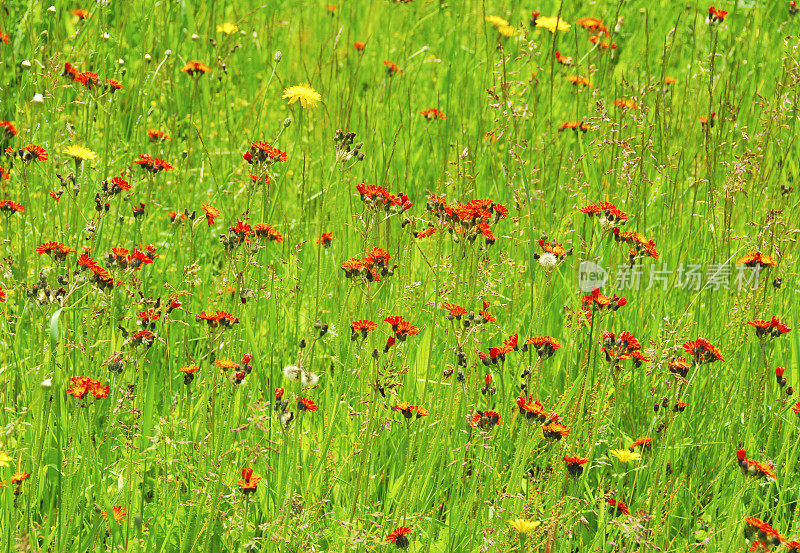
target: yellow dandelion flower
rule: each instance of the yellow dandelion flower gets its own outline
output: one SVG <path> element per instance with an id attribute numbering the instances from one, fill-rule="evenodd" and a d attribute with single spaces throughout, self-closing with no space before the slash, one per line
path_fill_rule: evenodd
<path id="1" fill-rule="evenodd" d="M 565 31 L 569 30 L 570 26 L 563 20 L 557 17 L 553 17 L 539 16 L 536 20 L 536 26 L 547 29 L 552 33 L 555 33 L 557 31 Z"/>
<path id="2" fill-rule="evenodd" d="M 0 467 L 9 467 L 11 462 L 13 461 L 13 458 L 3 451 L 0 451 Z"/>
<path id="3" fill-rule="evenodd" d="M 497 28 L 509 26 L 509 22 L 501 17 L 494 15 L 490 15 L 485 18 L 485 20 Z"/>
<path id="4" fill-rule="evenodd" d="M 627 463 L 631 461 L 637 461 L 642 458 L 641 454 L 637 452 L 632 452 L 628 450 L 622 450 L 618 449 L 616 450 L 611 450 L 610 453 L 622 463 Z"/>
<path id="5" fill-rule="evenodd" d="M 506 38 L 513 37 L 516 33 L 516 29 L 513 26 L 507 25 L 503 26 L 496 27 L 500 35 Z"/>
<path id="6" fill-rule="evenodd" d="M 288 104 L 293 104 L 299 100 L 304 109 L 313 109 L 322 99 L 321 95 L 308 84 L 300 84 L 298 85 L 292 86 L 284 90 L 283 97 L 284 99 L 288 99 Z"/>
<path id="7" fill-rule="evenodd" d="M 77 161 L 81 161 L 92 160 L 97 159 L 97 154 L 93 151 L 89 149 L 82 146 L 75 145 L 71 145 L 66 148 L 61 152 L 70 157 Z"/>
<path id="8" fill-rule="evenodd" d="M 520 534 L 528 534 L 542 523 L 539 521 L 533 521 L 519 518 L 512 520 L 508 521 L 509 526 L 510 526 Z"/>
<path id="9" fill-rule="evenodd" d="M 231 35 L 239 30 L 238 26 L 231 22 L 224 22 L 216 27 L 217 32 L 221 32 L 227 35 Z"/>

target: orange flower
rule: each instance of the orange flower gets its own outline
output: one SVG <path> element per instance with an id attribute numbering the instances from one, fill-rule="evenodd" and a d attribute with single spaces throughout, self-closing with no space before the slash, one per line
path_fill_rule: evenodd
<path id="1" fill-rule="evenodd" d="M 427 120 L 442 119 L 446 119 L 445 114 L 438 110 L 439 109 L 431 108 L 420 112 L 420 114 L 424 116 Z"/>
<path id="2" fill-rule="evenodd" d="M 527 419 L 536 421 L 543 424 L 547 419 L 547 413 L 541 403 L 537 400 L 533 400 L 533 396 L 529 396 L 526 401 L 525 395 L 521 395 L 516 399 L 516 403 L 519 409 L 520 414 L 526 417 Z"/>
<path id="3" fill-rule="evenodd" d="M 696 340 L 690 341 L 683 344 L 684 349 L 693 355 L 697 364 L 703 364 L 718 361 L 725 361 L 719 349 L 712 345 L 709 341 L 699 336 Z"/>
<path id="4" fill-rule="evenodd" d="M 266 237 L 268 240 L 277 242 L 278 244 L 283 243 L 284 239 L 283 235 L 275 228 L 268 224 L 255 224 L 255 233 L 257 237 Z"/>
<path id="5" fill-rule="evenodd" d="M 583 471 L 583 465 L 590 461 L 587 459 L 575 456 L 576 457 L 565 457 L 562 459 L 567 465 L 567 469 L 569 474 L 573 476 L 580 476 Z"/>
<path id="6" fill-rule="evenodd" d="M 75 9 L 71 11 L 71 14 L 78 17 L 78 18 L 82 20 L 86 18 L 87 17 L 89 12 L 85 9 Z"/>
<path id="7" fill-rule="evenodd" d="M 577 133 L 578 131 L 585 133 L 589 130 L 589 125 L 585 123 L 578 121 L 569 121 L 565 123 L 559 128 L 559 132 L 567 129 L 571 129 Z"/>
<path id="8" fill-rule="evenodd" d="M 556 51 L 555 54 L 556 61 L 561 64 L 567 66 L 571 66 L 573 62 L 573 58 L 571 57 L 562 56 L 560 52 L 561 51 Z"/>
<path id="9" fill-rule="evenodd" d="M 78 376 L 71 379 L 71 386 L 66 389 L 66 394 L 81 399 L 88 393 L 89 393 L 99 399 L 103 399 L 108 397 L 111 387 L 102 385 L 98 380 L 85 376 Z"/>
<path id="10" fill-rule="evenodd" d="M 424 417 L 429 415 L 428 411 L 420 406 L 416 405 L 412 405 L 407 403 L 401 403 L 396 405 L 391 408 L 393 411 L 397 411 L 401 412 L 406 419 L 410 419 L 416 415 L 416 418 Z"/>
<path id="11" fill-rule="evenodd" d="M 118 81 L 113 79 L 106 79 L 107 87 L 108 90 L 112 93 L 123 88 L 123 84 Z"/>
<path id="12" fill-rule="evenodd" d="M 602 33 L 607 37 L 611 35 L 600 19 L 593 17 L 585 17 L 576 21 L 576 24 L 582 27 L 591 32 Z"/>
<path id="13" fill-rule="evenodd" d="M 30 477 L 29 473 L 22 471 L 24 472 L 19 472 L 12 475 L 10 479 L 11 483 L 21 483 Z"/>
<path id="14" fill-rule="evenodd" d="M 623 514 L 627 515 L 631 514 L 629 509 L 625 503 L 621 501 L 616 500 L 612 498 L 609 498 L 606 500 L 611 509 L 612 514 L 617 515 Z"/>
<path id="15" fill-rule="evenodd" d="M 477 411 L 470 421 L 468 425 L 474 428 L 479 427 L 484 430 L 500 424 L 501 420 L 501 417 L 498 412 L 486 410 L 488 411 Z"/>
<path id="16" fill-rule="evenodd" d="M 288 154 L 276 148 L 265 142 L 259 141 L 251 142 L 251 148 L 243 154 L 243 158 L 250 164 L 265 164 L 269 165 L 278 162 L 284 162 L 288 160 Z"/>
<path id="17" fill-rule="evenodd" d="M 546 359 L 552 356 L 556 350 L 560 349 L 563 346 L 555 339 L 548 336 L 535 336 L 528 339 L 523 346 L 523 352 L 527 352 L 528 346 L 535 346 L 538 356 Z"/>
<path id="18" fill-rule="evenodd" d="M 614 102 L 615 106 L 624 109 L 639 109 L 639 105 L 635 102 L 631 100 L 627 99 L 616 99 Z"/>
<path id="19" fill-rule="evenodd" d="M 2 129 L 6 136 L 6 138 L 11 138 L 17 135 L 18 132 L 12 122 L 5 120 L 7 121 L 0 121 L 0 129 Z"/>
<path id="20" fill-rule="evenodd" d="M 571 75 L 567 77 L 567 81 L 572 84 L 576 86 L 581 85 L 590 88 L 594 87 L 587 78 L 580 76 L 575 75 Z"/>
<path id="21" fill-rule="evenodd" d="M 385 540 L 389 543 L 394 543 L 395 546 L 400 549 L 407 549 L 409 546 L 409 541 L 406 536 L 410 533 L 410 527 L 398 527 L 391 532 Z"/>
<path id="22" fill-rule="evenodd" d="M 120 524 L 124 521 L 128 514 L 127 510 L 120 506 L 113 506 L 112 509 L 112 514 L 115 521 Z M 103 510 L 101 514 L 101 518 L 105 520 L 109 519 L 108 518 L 107 510 Z"/>
<path id="23" fill-rule="evenodd" d="M 40 255 L 47 254 L 57 260 L 63 260 L 69 254 L 75 253 L 77 251 L 64 244 L 56 242 L 45 242 L 36 248 L 36 252 Z"/>
<path id="24" fill-rule="evenodd" d="M 209 67 L 203 63 L 198 61 L 189 61 L 180 71 L 186 73 L 193 77 L 202 75 L 210 71 Z"/>
<path id="25" fill-rule="evenodd" d="M 772 257 L 765 255 L 758 251 L 747 254 L 736 262 L 737 264 L 752 267 L 759 266 L 762 268 L 774 266 L 776 263 Z"/>
<path id="26" fill-rule="evenodd" d="M 366 44 L 363 42 L 356 41 L 353 46 L 357 51 L 362 52 L 364 51 Z"/>
<path id="27" fill-rule="evenodd" d="M 164 132 L 157 129 L 150 128 L 146 130 L 148 136 L 151 142 L 158 142 L 168 140 L 171 138 Z"/>
<path id="28" fill-rule="evenodd" d="M 332 232 L 324 232 L 316 242 L 317 244 L 321 244 L 328 249 L 331 245 L 332 240 L 334 236 Z"/>
<path id="29" fill-rule="evenodd" d="M 207 220 L 209 226 L 213 225 L 216 217 L 220 216 L 220 211 L 214 207 L 208 204 L 201 204 L 201 208 L 204 210 Z"/>
<path id="30" fill-rule="evenodd" d="M 2 200 L 0 203 L 0 211 L 8 214 L 15 213 L 21 213 L 26 211 L 26 209 L 21 203 L 9 200 Z"/>
<path id="31" fill-rule="evenodd" d="M 387 68 L 388 73 L 390 77 L 401 74 L 402 70 L 394 63 L 390 61 L 384 60 L 384 64 Z"/>
<path id="32" fill-rule="evenodd" d="M 451 303 L 446 303 L 441 306 L 448 312 L 448 319 L 452 319 L 454 318 L 459 320 L 463 315 L 467 314 L 467 310 L 459 305 Z"/>
<path id="33" fill-rule="evenodd" d="M 203 311 L 195 317 L 199 321 L 207 321 L 209 328 L 215 328 L 220 325 L 226 328 L 231 328 L 240 321 L 239 319 L 231 314 L 223 311 Z"/>
<path id="34" fill-rule="evenodd" d="M 16 152 L 16 155 L 24 161 L 48 161 L 48 154 L 44 149 L 34 144 L 30 144 L 25 146 Z"/>
<path id="35" fill-rule="evenodd" d="M 226 371 L 230 369 L 239 369 L 239 364 L 231 360 L 227 359 L 218 359 L 213 362 L 213 365 L 221 369 Z"/>
<path id="36" fill-rule="evenodd" d="M 356 340 L 360 332 L 362 338 L 366 338 L 368 333 L 376 328 L 377 328 L 377 324 L 370 320 L 359 320 L 351 322 L 351 340 Z"/>
<path id="37" fill-rule="evenodd" d="M 74 81 L 78 83 L 85 87 L 90 89 L 98 85 L 99 81 L 99 75 L 94 72 L 86 71 L 79 74 L 75 76 Z"/>
<path id="38" fill-rule="evenodd" d="M 253 476 L 253 470 L 250 468 L 242 468 L 242 478 L 238 482 L 239 487 L 241 491 L 245 494 L 255 493 L 258 483 L 262 478 L 257 476 Z"/>
<path id="39" fill-rule="evenodd" d="M 317 405 L 311 400 L 307 398 L 303 397 L 299 397 L 297 400 L 297 406 L 298 410 L 303 411 L 307 411 L 311 412 L 317 410 Z"/>
<path id="40" fill-rule="evenodd" d="M 549 439 L 558 440 L 570 436 L 570 430 L 563 423 L 559 422 L 552 422 L 542 427 L 542 429 L 545 438 Z"/>
<path id="41" fill-rule="evenodd" d="M 589 39 L 591 43 L 599 46 L 602 50 L 612 49 L 612 50 L 617 48 L 617 44 L 606 40 L 602 40 L 597 36 L 593 36 Z"/>
<path id="42" fill-rule="evenodd" d="M 634 441 L 629 447 L 629 451 L 634 451 L 637 447 L 643 450 L 651 447 L 653 442 L 653 438 L 649 437 L 641 437 Z"/>
<path id="43" fill-rule="evenodd" d="M 156 174 L 163 170 L 163 171 L 167 171 L 173 168 L 169 163 L 162 159 L 152 157 L 147 154 L 143 154 L 137 159 L 133 161 L 133 163 L 139 165 L 144 169 L 152 174 Z"/>

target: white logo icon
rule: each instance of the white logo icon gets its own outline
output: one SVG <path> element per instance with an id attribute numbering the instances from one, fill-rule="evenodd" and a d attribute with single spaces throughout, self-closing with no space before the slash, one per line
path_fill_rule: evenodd
<path id="1" fill-rule="evenodd" d="M 608 279 L 608 273 L 603 267 L 595 263 L 587 261 L 582 261 L 578 270 L 578 284 L 581 291 L 589 293 L 596 289 L 600 288 L 606 284 Z"/>

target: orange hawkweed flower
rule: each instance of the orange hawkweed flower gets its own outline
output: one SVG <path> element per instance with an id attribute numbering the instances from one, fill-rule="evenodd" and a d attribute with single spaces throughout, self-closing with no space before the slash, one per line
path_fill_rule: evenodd
<path id="1" fill-rule="evenodd" d="M 240 365 L 238 363 L 228 359 L 218 359 L 213 362 L 213 365 L 225 371 L 232 369 L 238 369 Z"/>
<path id="2" fill-rule="evenodd" d="M 210 68 L 202 62 L 196 61 L 189 61 L 180 71 L 186 73 L 193 77 L 202 75 L 206 73 L 210 72 Z"/>
<path id="3" fill-rule="evenodd" d="M 589 125 L 583 122 L 579 121 L 570 121 L 563 123 L 558 132 L 564 131 L 562 130 L 570 129 L 576 132 L 580 132 L 585 133 L 589 130 Z"/>
<path id="4" fill-rule="evenodd" d="M 460 320 L 463 315 L 467 314 L 467 310 L 459 305 L 451 303 L 446 303 L 441 306 L 448 312 L 448 319 L 452 320 L 454 318 Z"/>
<path id="5" fill-rule="evenodd" d="M 587 459 L 575 456 L 576 457 L 564 457 L 562 460 L 566 463 L 567 467 L 568 473 L 573 476 L 580 476 L 583 471 L 583 465 L 590 461 Z"/>
<path id="6" fill-rule="evenodd" d="M 364 51 L 366 44 L 363 42 L 356 41 L 353 46 L 357 51 L 362 52 Z"/>
<path id="7" fill-rule="evenodd" d="M 107 86 L 106 84 L 107 90 L 108 90 L 112 93 L 123 88 L 123 84 L 118 81 L 113 79 L 106 79 Z"/>
<path id="8" fill-rule="evenodd" d="M 199 321 L 206 321 L 206 322 L 210 328 L 215 328 L 220 325 L 226 328 L 231 328 L 240 321 L 239 319 L 231 314 L 224 311 L 203 311 L 195 317 Z"/>
<path id="9" fill-rule="evenodd" d="M 593 17 L 585 17 L 576 21 L 576 24 L 582 27 L 591 32 L 600 33 L 604 34 L 607 37 L 611 35 L 600 19 Z"/>
<path id="10" fill-rule="evenodd" d="M 725 360 L 718 348 L 712 345 L 709 341 L 699 336 L 697 339 L 684 343 L 683 346 L 685 350 L 693 355 L 694 359 L 697 364 L 702 364 Z"/>
<path id="11" fill-rule="evenodd" d="M 242 155 L 245 161 L 250 164 L 264 164 L 269 165 L 278 162 L 284 162 L 288 160 L 288 154 L 276 148 L 265 142 L 259 141 L 251 143 L 250 149 Z"/>
<path id="12" fill-rule="evenodd" d="M 624 109 L 639 109 L 639 105 L 635 102 L 631 100 L 627 99 L 616 99 L 614 102 L 615 106 Z"/>
<path id="13" fill-rule="evenodd" d="M 759 266 L 763 268 L 774 266 L 776 263 L 772 257 L 765 255 L 758 251 L 747 254 L 738 260 L 736 264 L 752 267 Z"/>
<path id="14" fill-rule="evenodd" d="M 297 400 L 297 406 L 298 410 L 312 412 L 317 410 L 317 405 L 311 400 L 307 398 L 303 397 L 299 397 Z"/>
<path id="15" fill-rule="evenodd" d="M 5 291 L 0 286 L 0 303 L 2 303 L 6 302 L 7 295 Z"/>
<path id="16" fill-rule="evenodd" d="M 89 12 L 85 9 L 73 9 L 75 10 L 71 10 L 71 14 L 78 17 L 78 18 L 82 20 L 86 18 L 87 17 Z"/>
<path id="17" fill-rule="evenodd" d="M 15 154 L 23 160 L 21 161 L 48 161 L 48 156 L 47 151 L 35 144 L 30 144 L 23 147 L 15 153 Z"/>
<path id="18" fill-rule="evenodd" d="M 633 452 L 636 448 L 640 448 L 642 450 L 650 448 L 653 442 L 653 438 L 649 437 L 641 437 L 636 440 L 629 446 L 629 450 Z"/>
<path id="19" fill-rule="evenodd" d="M 393 411 L 397 411 L 401 412 L 406 419 L 410 419 L 416 415 L 416 418 L 424 417 L 429 415 L 428 411 L 420 406 L 416 405 L 412 405 L 407 403 L 401 403 L 396 405 L 391 408 Z"/>
<path id="20" fill-rule="evenodd" d="M 707 23 L 711 25 L 723 22 L 728 12 L 714 7 L 715 6 L 710 6 L 708 12 Z"/>
<path id="21" fill-rule="evenodd" d="M 7 214 L 17 213 L 21 213 L 26 211 L 26 209 L 21 203 L 9 200 L 2 200 L 0 203 L 0 212 L 4 212 Z"/>
<path id="22" fill-rule="evenodd" d="M 555 54 L 556 61 L 561 64 L 567 66 L 571 66 L 573 62 L 573 58 L 571 57 L 562 56 L 560 52 L 561 51 L 556 51 Z"/>
<path id="23" fill-rule="evenodd" d="M 151 128 L 146 130 L 148 136 L 151 142 L 159 142 L 161 141 L 170 140 L 170 138 L 167 134 L 160 130 Z"/>
<path id="24" fill-rule="evenodd" d="M 410 527 L 398 527 L 391 532 L 385 540 L 389 543 L 393 543 L 397 548 L 402 549 L 406 549 L 410 546 L 407 536 L 410 532 Z"/>
<path id="25" fill-rule="evenodd" d="M 708 128 L 713 128 L 715 124 L 715 112 L 711 111 L 707 116 L 700 116 L 699 119 L 702 127 L 708 126 Z"/>
<path id="26" fill-rule="evenodd" d="M 12 138 L 18 134 L 18 132 L 14 125 L 9 121 L 0 121 L 0 129 L 2 129 L 7 138 Z"/>
<path id="27" fill-rule="evenodd" d="M 402 341 L 406 340 L 407 336 L 411 336 L 419 334 L 419 328 L 415 325 L 407 321 L 403 320 L 398 323 L 395 332 L 396 338 Z"/>
<path id="28" fill-rule="evenodd" d="M 208 204 L 201 204 L 201 208 L 202 208 L 205 214 L 207 220 L 208 226 L 213 226 L 216 217 L 220 216 L 220 211 L 216 208 Z"/>
<path id="29" fill-rule="evenodd" d="M 373 330 L 377 328 L 377 324 L 370 320 L 358 320 L 351 322 L 351 340 L 355 341 L 360 332 L 362 338 L 366 338 L 368 333 Z"/>
<path id="30" fill-rule="evenodd" d="M 570 431 L 567 426 L 562 423 L 558 422 L 552 422 L 542 427 L 542 429 L 545 438 L 549 439 L 558 440 L 570 436 Z"/>
<path id="31" fill-rule="evenodd" d="M 567 77 L 567 81 L 575 86 L 581 85 L 590 88 L 594 87 L 593 86 L 588 79 L 582 76 L 571 75 Z"/>
<path id="32" fill-rule="evenodd" d="M 10 39 L 9 35 L 0 31 L 0 42 L 7 44 L 9 43 Z"/>
<path id="33" fill-rule="evenodd" d="M 99 399 L 103 399 L 108 397 L 111 387 L 102 385 L 98 380 L 85 376 L 78 376 L 71 378 L 72 385 L 66 389 L 66 394 L 81 399 L 88 393 Z"/>
<path id="34" fill-rule="evenodd" d="M 16 483 L 18 484 L 23 482 L 30 477 L 30 474 L 26 472 L 22 471 L 23 472 L 18 472 L 12 475 L 10 479 L 11 483 Z"/>
<path id="35" fill-rule="evenodd" d="M 755 327 L 756 332 L 756 336 L 760 338 L 766 336 L 774 338 L 790 332 L 791 328 L 787 325 L 783 323 L 774 315 L 771 320 L 767 321 L 763 320 L 758 320 L 750 321 L 746 324 Z"/>
<path id="36" fill-rule="evenodd" d="M 331 243 L 334 236 L 332 232 L 324 232 L 316 242 L 318 244 L 320 244 L 327 248 L 331 247 Z"/>
<path id="37" fill-rule="evenodd" d="M 243 468 L 241 473 L 242 477 L 238 482 L 239 488 L 245 495 L 248 494 L 256 492 L 258 482 L 263 478 L 253 475 L 253 470 L 250 468 Z"/>
<path id="38" fill-rule="evenodd" d="M 36 252 L 40 255 L 47 254 L 57 260 L 64 260 L 68 254 L 76 253 L 76 250 L 64 244 L 56 242 L 45 242 L 36 248 Z"/>
<path id="39" fill-rule="evenodd" d="M 75 76 L 74 81 L 89 89 L 96 87 L 99 83 L 100 79 L 98 74 L 90 71 L 79 73 L 79 74 Z"/>
<path id="40" fill-rule="evenodd" d="M 598 45 L 601 49 L 606 50 L 610 49 L 612 50 L 617 48 L 617 44 L 606 40 L 602 40 L 597 36 L 593 36 L 589 38 L 591 43 Z"/>
<path id="41" fill-rule="evenodd" d="M 612 514 L 617 515 L 623 514 L 625 515 L 629 515 L 631 514 L 629 509 L 625 503 L 621 501 L 609 498 L 606 500 L 610 508 Z"/>
<path id="42" fill-rule="evenodd" d="M 552 356 L 556 350 L 560 349 L 563 346 L 555 339 L 548 336 L 535 336 L 528 339 L 523 346 L 523 352 L 527 351 L 528 347 L 526 346 L 534 346 L 539 357 L 548 358 Z"/>
<path id="43" fill-rule="evenodd" d="M 268 240 L 277 242 L 278 244 L 283 243 L 284 239 L 283 235 L 275 228 L 268 224 L 255 224 L 255 235 L 258 237 L 266 237 Z"/>
<path id="44" fill-rule="evenodd" d="M 486 410 L 488 411 L 477 411 L 470 420 L 469 425 L 474 428 L 480 428 L 485 430 L 500 424 L 501 420 L 500 414 L 494 411 Z"/>
<path id="45" fill-rule="evenodd" d="M 677 82 L 677 81 L 674 77 L 668 76 L 664 78 L 663 82 L 666 84 L 673 84 Z"/>
<path id="46" fill-rule="evenodd" d="M 446 119 L 445 114 L 438 110 L 439 109 L 431 108 L 420 112 L 420 114 L 428 120 L 441 119 Z"/>
<path id="47" fill-rule="evenodd" d="M 162 171 L 167 171 L 173 169 L 173 166 L 164 160 L 159 158 L 153 158 L 147 154 L 143 154 L 137 159 L 133 161 L 134 164 L 139 165 L 144 169 L 152 174 L 156 174 Z"/>
<path id="48" fill-rule="evenodd" d="M 112 515 L 115 521 L 120 524 L 124 521 L 128 514 L 127 510 L 120 506 L 113 506 L 112 509 Z M 101 514 L 101 518 L 108 521 L 108 515 L 106 510 L 103 510 Z"/>
<path id="49" fill-rule="evenodd" d="M 543 424 L 547 419 L 547 413 L 543 405 L 537 400 L 533 400 L 533 396 L 529 396 L 526 401 L 525 395 L 521 395 L 515 400 L 521 415 L 526 417 L 528 420 L 532 420 Z"/>
<path id="50" fill-rule="evenodd" d="M 387 71 L 390 77 L 401 74 L 402 70 L 394 63 L 390 61 L 384 60 L 383 64 L 387 67 Z"/>

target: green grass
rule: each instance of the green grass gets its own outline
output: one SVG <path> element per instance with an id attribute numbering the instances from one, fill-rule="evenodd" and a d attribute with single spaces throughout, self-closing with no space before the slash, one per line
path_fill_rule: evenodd
<path id="1" fill-rule="evenodd" d="M 706 5 L 623 3 L 341 2 L 332 13 L 320 2 L 132 3 L 87 4 L 88 16 L 80 21 L 67 6 L 8 0 L 0 18 L 0 113 L 18 129 L 1 147 L 42 146 L 48 161 L 1 160 L 11 178 L 0 182 L 0 199 L 21 202 L 27 211 L 2 217 L 0 352 L 0 550 L 84 552 L 385 551 L 394 528 L 409 526 L 409 551 L 741 551 L 747 549 L 745 517 L 758 517 L 790 539 L 798 539 L 798 418 L 791 409 L 797 399 L 776 383 L 775 366 L 785 366 L 788 385 L 798 389 L 798 332 L 760 343 L 748 321 L 776 317 L 792 326 L 798 310 L 798 195 L 780 192 L 798 175 L 796 128 L 800 70 L 797 24 L 784 2 L 725 2 L 726 22 L 709 26 Z M 630 216 L 623 228 L 654 240 L 661 256 L 640 261 L 642 287 L 614 288 L 630 249 L 577 209 L 609 200 Z M 425 206 L 429 195 L 444 196 L 450 205 L 486 197 L 509 208 L 509 216 L 491 224 L 496 243 L 454 235 Z M 584 325 L 577 270 L 582 261 L 596 261 L 612 271 L 602 294 L 624 296 L 627 304 Z M 107 267 L 119 285 L 102 291 L 75 262 L 84 249 L 103 267 L 112 248 L 141 248 L 153 244 L 159 257 L 139 270 Z M 665 268 L 729 266 L 730 288 L 692 290 L 673 273 L 666 286 L 648 287 L 650 271 Z M 515 403 L 522 381 L 547 410 L 559 412 L 571 434 L 560 441 L 547 440 L 538 423 L 525 421 Z M 552 336 L 564 346 L 548 359 L 515 350 L 487 369 L 477 356 L 513 336 Z M 390 252 L 394 275 L 373 283 L 346 278 L 341 264 L 376 246 Z M 700 335 L 719 347 L 726 360 L 691 368 L 685 381 L 670 374 L 666 363 Z M 253 185 L 243 155 L 253 141 L 265 141 L 289 154 L 287 161 L 269 167 L 270 184 Z M 407 194 L 414 207 L 393 216 L 369 211 L 355 187 L 361 182 Z M 651 361 L 609 363 L 601 352 L 602 331 L 633 333 Z M 281 243 L 259 239 L 226 251 L 219 239 L 238 222 L 271 224 L 285 237 Z M 738 259 L 757 250 L 776 259 L 755 290 L 734 286 Z M 77 84 L 62 75 L 65 62 L 124 84 L 115 94 Z M 497 321 L 467 328 L 447 318 L 442 303 L 454 303 L 477 313 L 485 300 Z M 550 272 L 534 259 L 542 232 L 573 252 Z M 153 346 L 131 344 L 139 315 L 161 299 Z M 110 387 L 107 399 L 66 395 L 71 377 L 87 375 Z M 588 15 L 603 19 L 617 48 L 603 51 L 575 21 Z M 342 162 L 333 139 L 337 129 L 354 132 L 366 158 Z M 307 82 L 323 96 L 315 109 L 286 103 L 283 90 Z M 384 352 L 391 315 L 401 315 L 421 330 Z M 737 465 L 738 448 L 754 461 L 774 463 L 775 480 L 745 475 Z M 646 435 L 655 440 L 639 459 L 623 464 L 610 453 Z M 557 35 L 528 25 L 532 8 L 573 25 Z M 211 364 L 220 358 L 240 362 L 248 352 L 254 369 L 242 381 Z M 220 309 L 240 319 L 231 329 L 211 329 L 195 315 Z M 168 160 L 174 169 L 150 176 L 133 161 L 145 153 Z M 283 367 L 300 364 L 320 378 L 313 386 L 287 380 Z M 77 249 L 62 262 L 35 251 L 49 240 Z M 487 430 L 468 426 L 476 411 L 497 410 L 501 424 Z M 77 164 L 61 151 L 74 143 L 95 151 L 97 159 Z M 378 323 L 366 339 L 350 340 L 350 323 L 363 318 Z M 107 198 L 100 183 L 121 174 L 132 189 Z M 392 407 L 402 402 L 423 406 L 431 416 L 408 420 Z M 28 293 L 41 275 L 58 298 L 48 302 Z M 568 476 L 564 456 L 589 457 L 581 477 Z M 243 467 L 262 477 L 254 494 L 239 489 Z M 517 34 L 504 40 L 485 18 L 503 16 Z M 507 522 L 521 517 L 542 523 L 522 537 Z M 274 390 L 281 387 L 294 420 L 284 426 Z M 689 404 L 682 413 L 652 407 L 663 397 Z M 212 71 L 194 78 L 180 70 L 194 59 Z M 624 500 L 633 514 L 614 516 L 605 500 Z M 558 131 L 567 120 L 586 122 L 589 132 Z M 201 367 L 188 387 L 178 369 L 191 364 Z M 214 205 L 222 214 L 209 226 L 200 205 Z M 126 510 L 122 522 L 100 518 L 115 506 Z M 298 412 L 296 398 L 311 398 L 318 410 Z M 447 119 L 428 121 L 419 112 L 438 107 Z M 149 128 L 164 130 L 171 140 L 150 143 Z M 122 372 L 112 372 L 106 360 L 123 352 Z M 481 394 L 486 374 L 493 375 L 496 395 Z M 322 232 L 334 232 L 330 249 L 315 244 Z M 569 84 L 570 75 L 588 77 L 590 89 Z M 427 239 L 414 238 L 431 222 L 440 229 Z M 197 216 L 172 224 L 169 210 Z M 555 50 L 574 59 L 569 68 L 556 62 Z M 384 60 L 394 61 L 403 72 L 390 77 Z M 31 475 L 18 487 L 10 477 L 23 470 Z M 225 21 L 239 27 L 232 35 L 216 30 Z M 617 98 L 634 101 L 634 110 L 615 106 Z M 171 293 L 182 307 L 166 313 Z M 698 121 L 712 111 L 712 129 Z M 97 193 L 109 210 L 95 211 Z"/>

